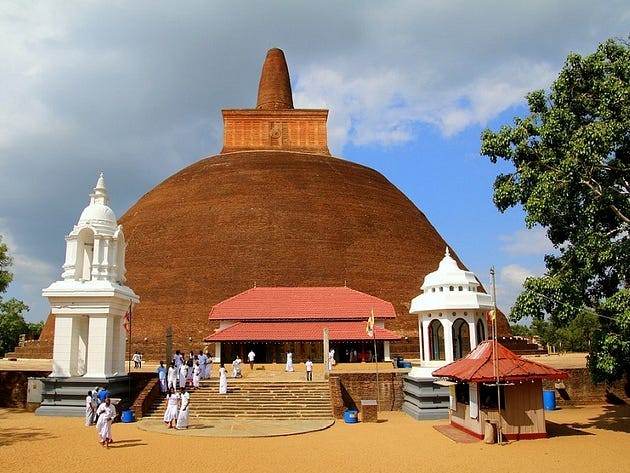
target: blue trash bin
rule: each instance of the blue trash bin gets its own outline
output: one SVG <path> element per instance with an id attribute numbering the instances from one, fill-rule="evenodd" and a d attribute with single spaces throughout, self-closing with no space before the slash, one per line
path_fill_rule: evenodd
<path id="1" fill-rule="evenodd" d="M 345 423 L 357 423 L 358 421 L 358 411 L 354 410 L 349 410 L 344 413 L 344 419 Z"/>
<path id="2" fill-rule="evenodd" d="M 125 410 L 124 412 L 123 410 L 121 417 L 121 421 L 124 423 L 129 423 L 134 421 L 134 411 L 132 410 Z"/>
<path id="3" fill-rule="evenodd" d="M 543 390 L 543 406 L 544 410 L 555 410 L 556 408 L 555 390 Z"/>

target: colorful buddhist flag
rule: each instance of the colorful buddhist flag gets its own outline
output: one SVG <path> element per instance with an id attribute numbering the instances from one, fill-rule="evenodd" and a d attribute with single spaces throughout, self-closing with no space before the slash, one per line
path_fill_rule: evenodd
<path id="1" fill-rule="evenodd" d="M 368 318 L 366 326 L 366 332 L 369 337 L 374 337 L 374 314 L 373 307 L 371 313 Z"/>
<path id="2" fill-rule="evenodd" d="M 132 305 L 131 302 L 128 310 L 123 317 L 123 319 L 122 323 L 123 327 L 126 331 L 128 334 L 130 331 L 131 325 L 132 309 Z"/>

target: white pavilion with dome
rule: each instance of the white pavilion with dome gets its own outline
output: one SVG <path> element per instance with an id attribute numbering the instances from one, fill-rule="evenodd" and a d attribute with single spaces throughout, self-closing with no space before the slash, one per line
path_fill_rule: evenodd
<path id="1" fill-rule="evenodd" d="M 493 305 L 491 296 L 478 290 L 480 285 L 474 273 L 459 268 L 456 261 L 451 257 L 447 248 L 437 270 L 427 275 L 421 288 L 423 292 L 412 300 L 409 313 L 418 315 L 420 340 L 421 365 L 432 367 L 440 367 L 466 355 L 487 337 L 488 331 L 486 315 Z"/>
<path id="2" fill-rule="evenodd" d="M 439 264 L 437 270 L 426 275 L 421 287 L 422 293 L 411 300 L 410 313 L 418 315 L 421 360 L 419 364 L 414 363 L 410 372 L 403 380 L 405 399 L 402 410 L 417 419 L 433 419 L 448 418 L 448 412 L 450 395 L 449 388 L 433 383 L 437 379 L 431 374 L 434 370 L 465 356 L 480 343 L 487 338 L 488 330 L 486 315 L 493 306 L 492 296 L 479 291 L 480 284 L 474 273 L 461 269 L 446 247 L 445 255 Z"/>

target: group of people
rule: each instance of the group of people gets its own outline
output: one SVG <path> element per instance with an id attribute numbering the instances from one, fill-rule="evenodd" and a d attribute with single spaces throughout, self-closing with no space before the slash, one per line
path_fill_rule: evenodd
<path id="1" fill-rule="evenodd" d="M 117 415 L 116 406 L 112 403 L 106 388 L 99 389 L 97 386 L 93 391 L 88 391 L 85 401 L 85 425 L 88 426 L 95 424 L 101 445 L 106 448 L 113 442 L 111 428 L 113 422 Z"/>
<path id="2" fill-rule="evenodd" d="M 212 371 L 212 357 L 201 350 L 196 356 L 192 351 L 185 357 L 178 349 L 173 356 L 168 369 L 164 365 L 164 360 L 160 361 L 160 365 L 157 370 L 161 393 L 166 394 L 172 388 L 175 390 L 187 387 L 194 389 L 199 389 L 201 379 L 209 379 Z"/>
<path id="3" fill-rule="evenodd" d="M 180 392 L 176 392 L 175 388 L 169 386 L 169 390 L 166 396 L 167 398 L 167 405 L 163 420 L 166 425 L 170 428 L 181 429 L 188 429 L 189 425 L 189 417 L 190 395 L 184 386 L 180 387 Z"/>
<path id="4" fill-rule="evenodd" d="M 132 360 L 134 363 L 134 368 L 140 368 L 142 367 L 143 355 L 141 352 L 137 351 L 132 355 Z"/>

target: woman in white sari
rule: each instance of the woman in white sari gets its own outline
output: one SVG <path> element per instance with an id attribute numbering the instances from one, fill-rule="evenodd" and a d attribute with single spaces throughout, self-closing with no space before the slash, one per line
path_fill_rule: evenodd
<path id="1" fill-rule="evenodd" d="M 178 412 L 180 400 L 179 394 L 175 392 L 175 388 L 171 387 L 167 395 L 167 407 L 163 419 L 165 424 L 167 424 L 170 428 L 174 428 L 174 422 L 176 422 L 178 418 Z"/>
<path id="2" fill-rule="evenodd" d="M 223 362 L 220 366 L 219 373 L 219 394 L 227 394 L 227 371 L 223 364 Z"/>
<path id="3" fill-rule="evenodd" d="M 291 351 L 288 351 L 286 355 L 286 362 L 285 371 L 289 372 L 293 372 L 294 371 L 293 362 L 293 355 Z"/>
<path id="4" fill-rule="evenodd" d="M 181 429 L 185 428 L 188 429 L 189 423 L 189 413 L 190 395 L 183 386 L 180 390 L 180 404 L 179 413 L 177 418 L 176 429 Z"/>
<path id="5" fill-rule="evenodd" d="M 96 425 L 96 429 L 99 434 L 100 442 L 105 448 L 109 448 L 109 444 L 113 442 L 111 428 L 113 422 L 117 414 L 115 406 L 111 402 L 110 398 L 108 396 L 104 402 L 100 404 L 97 410 L 97 414 L 99 415 L 98 420 Z"/>

